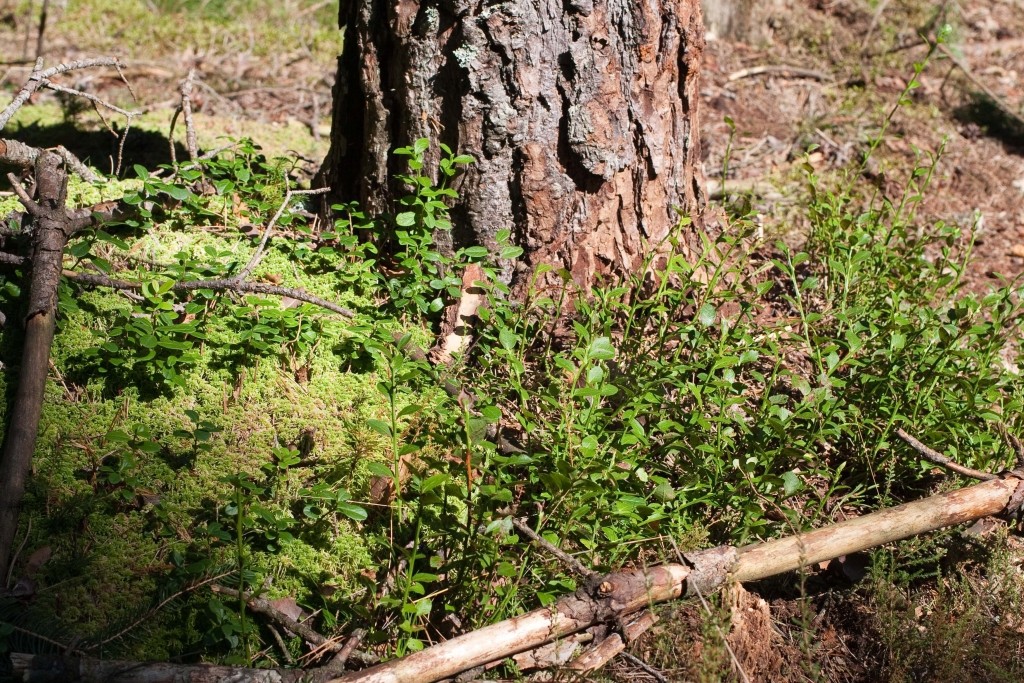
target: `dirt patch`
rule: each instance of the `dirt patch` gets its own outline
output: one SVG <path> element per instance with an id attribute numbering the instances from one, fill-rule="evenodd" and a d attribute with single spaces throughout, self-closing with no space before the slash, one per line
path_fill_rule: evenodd
<path id="1" fill-rule="evenodd" d="M 847 4 L 787 1 L 767 19 L 763 32 L 766 42 L 757 46 L 715 40 L 709 43 L 703 76 L 703 135 L 707 172 L 713 188 L 732 185 L 733 191 L 755 190 L 754 206 L 769 229 L 785 232 L 795 229 L 793 204 L 803 196 L 796 162 L 808 157 L 819 176 L 836 176 L 855 168 L 913 73 L 913 63 L 924 59 L 929 48 L 917 35 L 947 22 L 954 28 L 949 41 L 933 57 L 908 102 L 896 111 L 883 141 L 861 178 L 868 192 L 877 187 L 890 201 L 899 202 L 908 177 L 931 154 L 943 152 L 930 190 L 922 198 L 918 214 L 922 230 L 939 220 L 959 226 L 965 236 L 976 230 L 974 260 L 966 277 L 979 287 L 1018 277 L 1024 272 L 1024 128 L 1015 129 L 1013 115 L 1024 111 L 1024 10 L 1018 1 L 988 0 L 963 7 L 951 3 L 943 16 L 890 7 L 877 14 Z"/>

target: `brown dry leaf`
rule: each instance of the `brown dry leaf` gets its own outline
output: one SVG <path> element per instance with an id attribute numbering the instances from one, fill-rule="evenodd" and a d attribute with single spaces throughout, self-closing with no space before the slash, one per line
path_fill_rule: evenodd
<path id="1" fill-rule="evenodd" d="M 303 610 L 298 605 L 293 597 L 288 596 L 269 601 L 269 604 L 275 609 L 281 613 L 296 621 L 300 621 L 303 616 Z"/>
<path id="2" fill-rule="evenodd" d="M 25 576 L 31 576 L 38 572 L 41 568 L 50 558 L 52 554 L 52 550 L 49 545 L 45 545 L 34 551 L 29 557 L 26 564 L 25 571 Z"/>

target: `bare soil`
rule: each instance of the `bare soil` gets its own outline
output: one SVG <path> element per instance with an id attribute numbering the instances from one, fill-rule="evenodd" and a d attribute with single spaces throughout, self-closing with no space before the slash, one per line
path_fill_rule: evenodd
<path id="1" fill-rule="evenodd" d="M 936 177 L 920 208 L 922 226 L 941 220 L 978 233 L 968 279 L 979 286 L 1017 277 L 1024 271 L 1024 88 L 1024 5 L 1018 0 L 984 0 L 963 5 L 922 3 L 879 3 L 883 11 L 875 13 L 866 2 L 784 0 L 750 32 L 751 43 L 709 40 L 702 83 L 702 129 L 707 173 L 713 189 L 721 187 L 724 167 L 726 190 L 757 189 L 754 205 L 767 225 L 785 233 L 802 227 L 795 221 L 803 183 L 796 163 L 807 157 L 819 176 L 837 175 L 859 164 L 871 136 L 875 134 L 913 73 L 913 63 L 924 59 L 929 48 L 919 35 L 934 35 L 936 26 L 948 22 L 953 28 L 952 37 L 926 68 L 909 104 L 898 109 L 880 148 L 862 175 L 877 189 L 896 199 L 921 156 L 943 152 Z M 736 128 L 731 140 L 727 116 Z M 746 76 L 760 67 L 767 71 Z"/>

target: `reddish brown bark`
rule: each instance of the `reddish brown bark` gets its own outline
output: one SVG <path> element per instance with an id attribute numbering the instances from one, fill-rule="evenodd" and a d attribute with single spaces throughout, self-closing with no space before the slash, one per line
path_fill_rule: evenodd
<path id="1" fill-rule="evenodd" d="M 587 284 L 596 272 L 633 272 L 651 246 L 661 242 L 678 220 L 677 207 L 698 218 L 704 200 L 700 172 L 697 116 L 698 74 L 704 41 L 699 0 L 512 0 L 500 3 L 341 0 L 340 21 L 346 28 L 346 47 L 339 63 L 335 93 L 332 147 L 324 167 L 324 177 L 338 198 L 357 199 L 372 213 L 388 213 L 401 190 L 389 180 L 397 169 L 389 152 L 422 136 L 478 159 L 460 181 L 461 200 L 454 209 L 456 245 L 477 244 L 493 247 L 497 231 L 508 228 L 526 252 L 520 272 L 543 262 L 569 268 L 578 282 Z M 512 276 L 515 264 L 507 264 L 506 275 Z"/>

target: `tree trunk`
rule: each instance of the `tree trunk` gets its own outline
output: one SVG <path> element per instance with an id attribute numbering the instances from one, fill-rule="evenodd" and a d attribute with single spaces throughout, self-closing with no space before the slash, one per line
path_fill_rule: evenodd
<path id="1" fill-rule="evenodd" d="M 514 243 L 526 249 L 520 264 L 503 264 L 510 279 L 544 262 L 569 269 L 578 283 L 588 284 L 596 273 L 632 273 L 678 222 L 677 207 L 698 222 L 704 201 L 697 122 L 698 74 L 704 42 L 699 0 L 511 0 L 499 4 L 449 0 L 340 0 L 339 21 L 347 29 L 334 94 L 332 145 L 322 173 L 335 199 L 358 200 L 371 214 L 389 214 L 402 191 L 390 178 L 400 169 L 390 152 L 423 137 L 436 142 L 477 159 L 459 181 L 460 200 L 453 208 L 453 246 L 476 244 L 494 248 L 497 231 L 511 229 Z"/>

